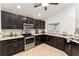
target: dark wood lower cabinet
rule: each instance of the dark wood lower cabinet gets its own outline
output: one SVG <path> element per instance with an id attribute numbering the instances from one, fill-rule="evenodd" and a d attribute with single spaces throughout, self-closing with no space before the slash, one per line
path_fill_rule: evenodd
<path id="1" fill-rule="evenodd" d="M 40 36 L 35 36 L 35 46 L 36 46 L 42 43 L 41 40 Z"/>
<path id="2" fill-rule="evenodd" d="M 3 54 L 2 50 L 3 50 L 1 45 L 0 47 L 0 56 L 4 55 Z"/>
<path id="3" fill-rule="evenodd" d="M 40 20 L 29 17 L 24 16 L 12 13 L 6 11 L 2 11 L 1 9 L 1 28 L 4 29 L 23 29 L 23 24 L 25 23 L 29 24 L 33 24 L 33 29 L 45 29 L 45 21 Z"/>
<path id="4" fill-rule="evenodd" d="M 41 42 L 44 43 L 46 42 L 46 35 L 39 35 Z"/>
<path id="5" fill-rule="evenodd" d="M 4 54 L 3 52 L 4 56 L 8 56 L 12 55 L 16 53 L 16 46 L 13 44 L 7 44 L 3 46 L 3 50 Z"/>
<path id="6" fill-rule="evenodd" d="M 71 43 L 70 42 L 68 43 L 66 39 L 65 41 L 65 45 L 64 50 L 70 57 L 72 55 L 71 48 L 72 50 L 71 46 Z"/>
<path id="7" fill-rule="evenodd" d="M 71 41 L 72 48 L 71 52 L 72 50 L 72 56 L 79 56 L 79 44 Z"/>
<path id="8" fill-rule="evenodd" d="M 44 43 L 50 45 L 52 47 L 54 47 L 61 50 L 65 52 L 70 56 L 79 56 L 79 44 L 71 41 L 69 42 L 67 42 L 67 40 L 63 38 L 54 36 L 44 35 L 37 35 L 39 36 L 35 36 L 35 46 L 40 45 L 38 44 Z M 0 42 L 0 56 L 9 56 L 15 54 L 19 52 L 24 51 L 24 38 L 18 38 L 9 40 L 1 41 Z M 26 44 L 34 42 L 34 39 L 29 39 L 31 40 L 25 40 L 27 41 Z"/>
<path id="9" fill-rule="evenodd" d="M 16 53 L 23 51 L 24 51 L 24 41 L 20 41 L 16 43 Z"/>
<path id="10" fill-rule="evenodd" d="M 9 40 L 0 41 L 0 56 L 9 56 L 15 54 L 19 52 L 24 51 L 24 38 L 18 38 Z"/>
<path id="11" fill-rule="evenodd" d="M 56 47 L 61 50 L 64 50 L 64 41 L 65 39 L 60 37 L 56 37 Z"/>
<path id="12" fill-rule="evenodd" d="M 51 46 L 52 46 L 61 50 L 64 50 L 64 40 L 66 39 L 62 38 L 53 36 L 47 36 L 47 42 L 46 43 Z"/>
<path id="13" fill-rule="evenodd" d="M 51 36 L 46 36 L 46 44 L 50 45 L 51 46 L 56 47 L 56 41 L 55 37 Z"/>

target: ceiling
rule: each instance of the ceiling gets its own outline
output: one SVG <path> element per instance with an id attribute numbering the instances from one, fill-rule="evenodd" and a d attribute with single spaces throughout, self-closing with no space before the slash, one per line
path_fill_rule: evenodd
<path id="1" fill-rule="evenodd" d="M 68 6 L 70 4 L 68 3 L 61 3 L 57 5 L 49 5 L 47 6 L 48 10 L 46 11 L 44 10 L 44 6 L 40 6 L 36 8 L 34 8 L 34 4 L 36 3 L 0 3 L 1 8 L 2 10 L 14 13 L 26 16 L 31 17 L 37 19 L 44 20 L 50 17 L 54 14 L 65 6 Z M 17 9 L 17 5 L 20 5 L 21 7 L 21 9 Z M 39 12 L 41 15 L 42 16 L 38 16 Z"/>

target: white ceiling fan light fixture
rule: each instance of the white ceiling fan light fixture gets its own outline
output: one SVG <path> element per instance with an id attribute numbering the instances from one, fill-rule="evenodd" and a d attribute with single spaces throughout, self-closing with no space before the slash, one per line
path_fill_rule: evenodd
<path id="1" fill-rule="evenodd" d="M 17 5 L 17 9 L 21 9 L 21 6 L 19 5 Z"/>

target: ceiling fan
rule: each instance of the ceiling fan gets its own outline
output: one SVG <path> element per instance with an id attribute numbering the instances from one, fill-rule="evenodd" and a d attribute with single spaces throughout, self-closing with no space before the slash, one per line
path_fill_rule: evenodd
<path id="1" fill-rule="evenodd" d="M 34 8 L 36 8 L 43 5 L 42 3 L 36 3 L 34 6 Z M 48 3 L 49 6 L 49 4 L 52 5 L 58 5 L 58 3 Z M 47 5 L 45 5 L 44 8 L 44 10 L 47 10 Z"/>

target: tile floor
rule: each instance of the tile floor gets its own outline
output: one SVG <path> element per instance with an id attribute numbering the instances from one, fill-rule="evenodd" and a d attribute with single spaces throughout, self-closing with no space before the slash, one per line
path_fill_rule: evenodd
<path id="1" fill-rule="evenodd" d="M 46 44 L 43 43 L 27 51 L 24 51 L 14 55 L 12 56 L 68 56 L 66 53 L 60 50 L 50 46 Z"/>

